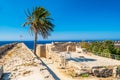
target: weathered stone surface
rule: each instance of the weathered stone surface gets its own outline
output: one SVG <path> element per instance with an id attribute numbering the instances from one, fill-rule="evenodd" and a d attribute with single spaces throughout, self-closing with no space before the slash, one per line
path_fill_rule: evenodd
<path id="1" fill-rule="evenodd" d="M 97 67 L 99 68 L 93 68 L 92 71 L 93 75 L 99 77 L 107 77 L 112 76 L 113 72 L 112 73 L 112 69 L 105 68 L 101 68 Z"/>
<path id="2" fill-rule="evenodd" d="M 68 51 L 69 50 L 69 51 L 76 51 L 76 45 L 77 45 L 77 43 L 73 43 L 73 42 L 66 42 L 66 43 L 64 42 L 62 43 L 62 42 L 59 42 L 59 43 L 54 43 L 50 45 L 50 44 L 46 44 L 46 45 L 49 45 L 49 47 L 48 48 L 51 48 L 52 51 L 59 51 L 60 52 Z M 51 47 L 50 47 L 51 46 Z M 50 51 L 50 50 L 49 51 Z"/>
<path id="3" fill-rule="evenodd" d="M 18 44 L 14 47 L 12 48 L 14 49 L 9 50 L 5 56 L 3 57 L 2 57 L 4 69 L 4 72 L 7 73 L 3 75 L 2 79 L 5 80 L 21 80 L 20 77 L 23 78 L 28 77 L 28 78 L 32 76 L 34 77 L 32 78 L 34 79 L 25 79 L 28 80 L 36 80 L 35 76 L 32 75 L 37 75 L 37 77 L 41 79 L 39 80 L 45 80 L 40 78 L 46 78 L 49 80 L 56 80 L 52 77 L 44 77 L 46 76 L 42 74 L 44 73 L 48 75 L 52 76 L 47 69 L 43 64 L 41 64 L 42 62 L 36 58 L 36 56 L 25 46 L 26 45 L 22 43 Z M 43 66 L 44 70 L 40 70 L 43 68 L 40 66 Z M 37 79 L 38 80 L 40 79 Z"/>
<path id="4" fill-rule="evenodd" d="M 37 49 L 36 53 L 38 57 L 46 57 L 46 45 L 37 45 Z"/>
<path id="5" fill-rule="evenodd" d="M 1 79 L 3 72 L 3 67 L 4 66 L 0 65 L 0 79 Z"/>
<path id="6" fill-rule="evenodd" d="M 7 44 L 0 47 L 0 53 L 1 55 L 6 51 L 16 45 L 18 43 L 10 43 L 12 44 Z"/>
<path id="7" fill-rule="evenodd" d="M 117 75 L 117 66 L 113 67 L 113 77 L 116 77 Z"/>
<path id="8" fill-rule="evenodd" d="M 72 73 L 72 75 L 76 76 L 76 77 L 81 75 L 82 74 L 89 74 L 90 72 L 89 66 L 88 68 L 86 65 L 85 65 L 81 63 L 78 63 L 73 61 L 69 61 L 67 65 L 67 73 L 70 74 Z"/>
<path id="9" fill-rule="evenodd" d="M 63 58 L 61 57 L 61 53 L 59 52 L 67 52 L 66 54 L 68 53 L 70 56 L 71 59 L 71 54 L 69 53 L 68 52 L 74 51 L 75 52 L 76 51 L 76 47 L 77 43 L 71 42 L 54 42 L 51 44 L 46 44 L 46 56 L 48 59 L 52 59 L 52 61 L 57 63 L 58 67 L 62 67 L 61 68 L 65 67 L 65 66 L 67 62 L 65 59 L 65 57 Z"/>

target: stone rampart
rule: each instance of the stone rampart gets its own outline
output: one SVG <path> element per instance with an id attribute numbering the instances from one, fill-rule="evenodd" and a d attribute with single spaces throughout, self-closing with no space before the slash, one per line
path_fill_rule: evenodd
<path id="1" fill-rule="evenodd" d="M 0 47 L 0 53 L 1 55 L 8 50 L 15 46 L 17 43 L 10 43 L 12 44 L 7 44 Z"/>
<path id="2" fill-rule="evenodd" d="M 10 43 L 12 44 L 7 44 L 0 47 L 0 56 L 1 56 L 8 50 L 15 46 L 17 43 Z M 0 65 L 0 79 L 1 79 L 3 72 L 3 65 Z"/>

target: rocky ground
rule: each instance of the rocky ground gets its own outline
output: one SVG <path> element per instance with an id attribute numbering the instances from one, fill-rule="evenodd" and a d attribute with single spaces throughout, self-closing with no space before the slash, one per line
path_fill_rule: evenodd
<path id="1" fill-rule="evenodd" d="M 59 79 L 55 79 L 58 80 L 120 80 L 120 78 L 112 78 L 114 77 L 102 78 L 93 76 L 85 77 L 80 77 L 82 76 L 77 77 L 73 77 L 70 75 L 66 73 L 66 69 L 61 69 L 57 67 L 56 63 L 51 63 L 53 62 L 49 59 L 43 58 L 41 58 L 44 63 L 56 74 Z"/>
<path id="2" fill-rule="evenodd" d="M 70 54 L 69 56 L 69 54 L 66 55 L 66 59 L 68 56 L 68 58 L 70 61 L 74 61 L 80 63 L 86 64 L 88 66 L 92 68 L 92 67 L 99 66 L 114 66 L 118 65 L 119 66 L 120 65 L 120 61 L 118 60 L 116 60 L 108 58 L 98 56 L 91 54 L 93 55 L 84 54 L 86 53 L 81 53 L 71 52 L 71 58 L 69 59 Z M 60 53 L 64 53 L 66 52 L 62 52 Z"/>
<path id="3" fill-rule="evenodd" d="M 10 50 L 5 53 L 6 55 L 3 56 L 0 60 L 1 64 L 2 64 L 4 69 L 4 73 L 2 79 L 3 80 L 54 80 L 54 79 L 47 69 L 47 67 L 42 64 L 42 62 L 35 57 L 32 52 L 30 52 L 26 46 L 22 43 L 18 43 L 20 44 L 17 44 L 14 48 Z"/>

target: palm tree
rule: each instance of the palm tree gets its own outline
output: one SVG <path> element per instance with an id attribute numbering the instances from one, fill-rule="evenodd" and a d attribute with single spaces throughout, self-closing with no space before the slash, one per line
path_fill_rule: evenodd
<path id="1" fill-rule="evenodd" d="M 36 9 L 35 7 L 31 13 L 28 9 L 27 12 L 28 13 L 25 13 L 27 17 L 27 21 L 22 25 L 25 26 L 29 26 L 30 27 L 30 31 L 35 34 L 33 35 L 35 36 L 34 39 L 34 53 L 37 57 L 36 53 L 36 49 L 38 34 L 40 34 L 43 38 L 44 39 L 49 38 L 47 37 L 51 35 L 50 34 L 53 30 L 54 26 L 51 21 L 54 20 L 48 16 L 50 16 L 50 14 L 45 8 L 41 7 L 36 7 Z"/>

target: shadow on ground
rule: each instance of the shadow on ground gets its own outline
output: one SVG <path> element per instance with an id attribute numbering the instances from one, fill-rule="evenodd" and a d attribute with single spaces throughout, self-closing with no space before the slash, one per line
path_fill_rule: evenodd
<path id="1" fill-rule="evenodd" d="M 52 73 L 52 77 L 53 76 L 55 80 L 60 80 L 60 78 L 48 67 L 42 60 L 40 61 L 44 64 L 43 65 L 47 67 L 47 69 L 50 73 L 51 75 Z"/>
<path id="2" fill-rule="evenodd" d="M 10 74 L 12 73 L 9 72 L 7 73 L 3 73 L 2 78 L 3 79 L 0 79 L 1 80 L 10 80 Z"/>
<path id="3" fill-rule="evenodd" d="M 96 61 L 96 59 L 88 58 L 70 58 L 66 60 L 70 61 L 81 62 L 87 62 L 92 61 Z"/>

